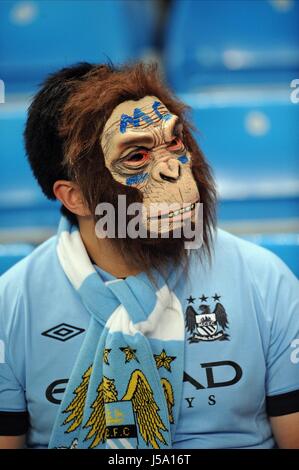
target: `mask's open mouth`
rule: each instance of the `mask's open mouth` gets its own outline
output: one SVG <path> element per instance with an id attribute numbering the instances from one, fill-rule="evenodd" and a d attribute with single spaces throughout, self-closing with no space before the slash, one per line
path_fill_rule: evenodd
<path id="1" fill-rule="evenodd" d="M 183 207 L 176 209 L 178 210 L 171 210 L 167 212 L 163 213 L 159 213 L 158 215 L 152 215 L 148 217 L 147 216 L 147 220 L 158 220 L 169 219 L 173 219 L 176 217 L 187 214 L 193 211 L 196 205 L 199 201 L 199 199 L 192 203 L 183 203 Z"/>
<path id="2" fill-rule="evenodd" d="M 195 203 L 192 203 L 192 204 L 184 208 L 181 208 L 181 209 L 174 212 L 170 212 L 169 214 L 169 218 L 173 218 L 172 217 L 192 211 L 195 207 Z M 165 217 L 165 216 L 161 216 L 163 217 L 161 218 Z M 166 214 L 166 218 L 167 216 Z"/>

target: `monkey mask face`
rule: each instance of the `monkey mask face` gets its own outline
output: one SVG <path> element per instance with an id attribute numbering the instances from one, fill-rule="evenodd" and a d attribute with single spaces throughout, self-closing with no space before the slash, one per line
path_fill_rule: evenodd
<path id="1" fill-rule="evenodd" d="M 196 183 L 191 170 L 191 155 L 185 147 L 183 139 L 183 126 L 178 117 L 172 114 L 156 96 L 147 96 L 137 101 L 130 100 L 121 103 L 115 108 L 106 123 L 102 134 L 101 141 L 106 166 L 115 180 L 124 185 L 137 188 L 142 194 L 147 223 L 153 219 L 163 220 L 167 219 L 170 230 L 183 224 L 186 219 L 195 219 L 195 203 L 199 201 L 199 195 Z M 156 210 L 157 204 L 169 205 L 168 209 Z"/>

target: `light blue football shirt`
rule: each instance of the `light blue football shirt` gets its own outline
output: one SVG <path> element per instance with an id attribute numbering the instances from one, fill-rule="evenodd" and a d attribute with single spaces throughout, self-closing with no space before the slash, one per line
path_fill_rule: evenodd
<path id="1" fill-rule="evenodd" d="M 218 229 L 211 263 L 201 263 L 195 252 L 191 251 L 189 275 L 176 287 L 176 294 L 180 300 L 186 316 L 185 371 L 179 421 L 177 425 L 174 448 L 271 448 L 275 445 L 267 415 L 280 415 L 299 411 L 299 282 L 282 262 L 272 253 Z M 27 437 L 27 447 L 47 448 L 57 411 L 90 320 L 89 314 L 61 268 L 56 253 L 56 236 L 44 243 L 0 278 L 0 433 L 5 434 L 5 419 L 12 413 L 28 411 L 30 422 Z M 98 269 L 98 273 L 105 281 L 114 277 Z"/>

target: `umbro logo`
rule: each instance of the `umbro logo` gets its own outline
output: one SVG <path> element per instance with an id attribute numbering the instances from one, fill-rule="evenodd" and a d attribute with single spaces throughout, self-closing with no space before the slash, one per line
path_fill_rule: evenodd
<path id="1" fill-rule="evenodd" d="M 52 338 L 63 342 L 67 341 L 84 332 L 86 330 L 81 328 L 80 328 L 64 323 L 62 323 L 58 325 L 42 333 L 40 333 L 44 336 Z"/>

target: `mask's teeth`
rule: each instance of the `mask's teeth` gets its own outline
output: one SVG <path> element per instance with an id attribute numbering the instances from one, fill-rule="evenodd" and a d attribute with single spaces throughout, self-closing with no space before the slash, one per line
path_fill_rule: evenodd
<path id="1" fill-rule="evenodd" d="M 186 212 L 188 212 L 194 209 L 196 204 L 197 203 L 192 203 L 191 205 L 173 212 L 172 210 L 168 215 L 166 214 L 163 215 L 158 218 L 164 219 L 162 218 L 168 218 L 166 217 L 172 218 L 175 216 L 182 214 Z M 150 217 L 147 218 L 150 219 Z"/>

